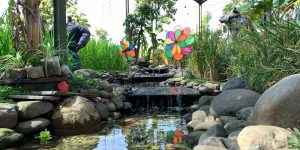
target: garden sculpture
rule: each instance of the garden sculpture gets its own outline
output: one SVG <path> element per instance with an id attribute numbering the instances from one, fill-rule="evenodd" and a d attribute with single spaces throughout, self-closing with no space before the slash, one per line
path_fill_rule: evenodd
<path id="1" fill-rule="evenodd" d="M 72 22 L 72 18 L 70 17 L 68 17 L 67 27 L 68 39 L 68 46 L 69 52 L 72 57 L 72 71 L 74 71 L 80 69 L 80 58 L 78 54 L 77 54 L 80 49 L 86 46 L 90 38 L 90 34 L 89 30 L 80 25 L 77 25 Z"/>
<path id="2" fill-rule="evenodd" d="M 234 8 L 233 11 L 233 13 L 227 14 L 221 17 L 220 17 L 219 21 L 222 23 L 225 23 L 229 30 L 228 31 L 230 34 L 232 38 L 238 37 L 237 36 L 239 32 L 240 25 L 245 26 L 247 28 L 251 28 L 251 21 L 246 16 L 242 15 L 238 12 L 236 8 Z"/>

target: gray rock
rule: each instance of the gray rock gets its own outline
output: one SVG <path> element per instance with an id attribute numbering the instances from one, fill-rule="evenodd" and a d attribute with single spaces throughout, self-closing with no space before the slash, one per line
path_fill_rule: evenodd
<path id="1" fill-rule="evenodd" d="M 67 65 L 63 65 L 62 67 L 61 65 L 61 76 L 64 77 L 68 77 L 72 75 L 72 71 L 70 69 Z"/>
<path id="2" fill-rule="evenodd" d="M 106 99 L 110 99 L 115 96 L 113 94 L 106 92 L 108 91 L 101 90 L 98 92 L 100 97 Z"/>
<path id="3" fill-rule="evenodd" d="M 60 134 L 78 134 L 90 132 L 93 132 L 97 130 L 101 127 L 101 119 L 97 110 L 94 103 L 87 99 L 79 96 L 74 96 L 76 97 L 70 97 L 66 99 L 55 107 L 54 112 L 52 116 L 52 124 L 53 130 L 59 133 Z"/>
<path id="4" fill-rule="evenodd" d="M 300 98 L 299 100 L 300 94 L 300 74 L 295 74 L 297 75 L 292 75 L 284 78 L 270 88 L 264 92 L 255 105 L 253 113 L 249 116 L 248 121 L 250 125 L 268 125 L 277 126 L 285 128 L 300 128 Z"/>
<path id="5" fill-rule="evenodd" d="M 199 143 L 208 138 L 209 137 L 226 137 L 228 136 L 227 132 L 224 128 L 223 126 L 216 124 L 218 125 L 215 125 L 210 128 L 204 133 L 200 136 L 198 143 Z"/>
<path id="6" fill-rule="evenodd" d="M 236 139 L 230 139 L 222 138 L 223 143 L 226 148 L 230 150 L 240 150 L 240 148 L 238 144 Z"/>
<path id="7" fill-rule="evenodd" d="M 231 122 L 227 123 L 224 127 L 226 130 L 228 134 L 229 134 L 235 131 L 241 131 L 245 126 L 246 128 L 246 121 L 242 120 L 238 120 Z"/>
<path id="8" fill-rule="evenodd" d="M 127 98 L 125 96 L 121 95 L 122 96 L 115 97 L 111 99 L 111 102 L 115 104 L 114 105 L 116 106 L 116 109 L 122 109 L 124 105 L 123 106 L 123 101 Z"/>
<path id="9" fill-rule="evenodd" d="M 213 146 L 203 145 L 198 145 L 192 149 L 195 150 L 228 150 L 226 148 L 222 147 Z"/>
<path id="10" fill-rule="evenodd" d="M 59 57 L 57 56 L 54 57 L 47 60 L 43 59 L 42 62 L 45 63 L 46 63 L 47 67 L 45 67 L 45 72 L 46 76 L 50 77 L 55 76 L 61 76 L 61 69 L 59 59 Z"/>
<path id="11" fill-rule="evenodd" d="M 41 101 L 22 101 L 17 103 L 19 109 L 20 115 L 19 114 L 20 119 L 24 120 L 31 119 L 32 119 L 36 117 L 43 115 L 43 114 L 47 113 L 52 110 L 54 106 L 53 105 L 52 103 Z"/>
<path id="12" fill-rule="evenodd" d="M 98 112 L 100 117 L 102 118 L 100 119 L 107 119 L 108 118 L 110 114 L 108 110 L 107 105 L 100 102 L 95 102 L 95 106 L 97 111 Z"/>
<path id="13" fill-rule="evenodd" d="M 228 81 L 224 84 L 222 91 L 224 91 L 234 89 L 245 89 L 247 87 L 248 83 L 246 79 L 242 77 L 238 77 L 240 78 L 235 78 Z"/>
<path id="14" fill-rule="evenodd" d="M 113 92 L 113 87 L 105 80 L 101 82 L 100 85 L 101 86 L 105 89 L 104 90 L 110 93 Z"/>
<path id="15" fill-rule="evenodd" d="M 126 89 L 123 87 L 114 87 L 113 90 L 113 92 L 115 96 L 126 95 Z"/>
<path id="16" fill-rule="evenodd" d="M 216 96 L 205 96 L 207 95 L 200 97 L 198 104 L 199 107 L 206 105 L 210 105 L 210 104 L 214 98 Z"/>
<path id="17" fill-rule="evenodd" d="M 31 79 L 35 79 L 45 77 L 44 71 L 42 66 L 38 66 L 34 67 L 30 66 L 31 67 L 27 68 L 27 78 Z"/>
<path id="18" fill-rule="evenodd" d="M 232 132 L 228 135 L 228 139 L 237 140 L 238 134 L 239 136 L 240 131 L 236 131 Z"/>
<path id="19" fill-rule="evenodd" d="M 225 91 L 214 98 L 210 106 L 210 114 L 217 117 L 222 116 L 236 116 L 236 114 L 240 109 L 248 107 L 253 107 L 258 99 L 260 95 L 256 92 L 246 89 L 235 89 L 233 90 L 229 90 Z"/>
<path id="20" fill-rule="evenodd" d="M 223 143 L 222 138 L 218 137 L 209 137 L 204 140 L 200 141 L 198 141 L 200 142 L 197 144 L 202 145 L 212 146 L 221 147 L 225 149 L 225 145 Z"/>
<path id="21" fill-rule="evenodd" d="M 191 147 L 193 147 L 197 145 L 198 143 L 198 141 L 200 137 L 205 131 L 195 131 L 191 133 L 187 136 L 185 143 L 186 141 L 186 144 L 190 146 Z"/>
<path id="22" fill-rule="evenodd" d="M 236 115 L 238 119 L 245 120 L 247 120 L 250 114 L 253 112 L 254 108 L 255 107 L 247 107 L 245 108 L 244 108 L 238 111 Z"/>
<path id="23" fill-rule="evenodd" d="M 82 69 L 74 71 L 73 75 L 76 75 L 74 76 L 79 75 L 83 75 L 84 77 L 91 78 L 100 78 L 101 76 L 97 71 L 90 69 Z"/>
<path id="24" fill-rule="evenodd" d="M 25 68 L 13 68 L 9 69 L 9 77 L 14 80 L 21 79 L 22 79 L 26 78 L 27 74 L 27 72 Z"/>
<path id="25" fill-rule="evenodd" d="M 208 117 L 210 114 L 209 108 L 210 106 L 209 105 L 206 105 L 199 107 L 199 110 L 204 111 Z"/>
<path id="26" fill-rule="evenodd" d="M 1 103 L 0 104 L 0 128 L 12 128 L 17 124 L 18 120 L 18 112 L 17 108 L 15 104 Z"/>
<path id="27" fill-rule="evenodd" d="M 183 115 L 182 114 L 182 118 L 187 122 L 190 122 L 192 119 L 192 113 L 188 112 L 190 113 L 187 113 Z"/>
<path id="28" fill-rule="evenodd" d="M 9 147 L 14 146 L 23 138 L 23 135 L 14 131 L 15 130 L 4 128 L 0 128 L 0 149 L 5 149 Z"/>
<path id="29" fill-rule="evenodd" d="M 50 123 L 50 121 L 46 119 L 42 118 L 37 118 L 35 119 L 30 120 L 22 122 L 21 122 L 17 125 L 15 130 L 18 132 L 26 135 L 27 134 L 32 134 L 39 131 L 44 129 L 47 128 Z"/>
<path id="30" fill-rule="evenodd" d="M 189 112 L 194 112 L 198 110 L 198 106 L 199 105 L 195 104 L 193 105 L 188 108 Z"/>
<path id="31" fill-rule="evenodd" d="M 219 118 L 221 122 L 223 125 L 223 126 L 230 122 L 236 121 L 238 119 L 236 117 L 230 116 L 220 116 L 220 118 Z"/>
<path id="32" fill-rule="evenodd" d="M 132 108 L 132 103 L 128 102 L 123 102 L 123 109 L 127 110 Z"/>
<path id="33" fill-rule="evenodd" d="M 116 111 L 116 107 L 114 103 L 110 102 L 107 102 L 106 104 L 109 112 L 115 112 Z"/>

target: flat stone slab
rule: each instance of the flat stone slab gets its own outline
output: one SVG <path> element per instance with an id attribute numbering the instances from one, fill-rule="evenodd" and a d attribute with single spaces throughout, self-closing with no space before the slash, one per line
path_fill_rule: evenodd
<path id="1" fill-rule="evenodd" d="M 31 94 L 33 95 L 48 96 L 55 96 L 64 97 L 79 96 L 91 98 L 98 97 L 97 95 L 91 94 L 77 93 L 73 92 L 69 92 L 53 91 L 32 91 Z"/>
<path id="2" fill-rule="evenodd" d="M 173 75 L 167 74 L 151 74 L 147 75 L 136 75 L 132 78 L 132 82 L 134 83 L 141 82 L 157 82 L 164 81 L 168 79 L 173 77 Z"/>
<path id="3" fill-rule="evenodd" d="M 170 72 L 169 71 L 169 69 L 164 69 L 166 68 L 161 69 L 153 68 L 154 69 L 150 68 L 145 68 L 147 69 L 143 69 L 147 72 L 151 73 L 155 73 L 162 74 Z"/>
<path id="4" fill-rule="evenodd" d="M 45 96 L 29 95 L 10 95 L 9 98 L 17 100 L 44 100 L 55 101 L 62 100 L 62 99 L 61 97 L 49 96 Z"/>
<path id="5" fill-rule="evenodd" d="M 178 95 L 187 96 L 198 96 L 200 95 L 199 91 L 195 90 L 195 89 L 180 87 L 143 87 L 145 88 L 140 88 L 134 89 L 128 93 L 128 95 L 133 97 L 136 96 L 174 96 Z"/>

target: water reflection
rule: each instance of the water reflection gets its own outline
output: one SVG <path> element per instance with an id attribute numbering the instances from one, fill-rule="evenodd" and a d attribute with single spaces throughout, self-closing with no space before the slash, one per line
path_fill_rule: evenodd
<path id="1" fill-rule="evenodd" d="M 130 119 L 125 120 L 125 125 L 121 128 L 116 127 L 111 130 L 107 135 L 101 135 L 97 146 L 94 150 L 128 150 L 126 149 L 133 150 L 167 150 L 167 133 L 170 131 L 174 131 L 179 128 L 183 129 L 182 126 L 182 122 L 178 116 L 174 115 L 160 115 L 158 114 L 154 115 L 144 114 L 140 114 L 132 117 L 132 118 L 136 118 L 137 122 L 130 123 Z M 182 130 L 186 133 L 188 131 Z"/>

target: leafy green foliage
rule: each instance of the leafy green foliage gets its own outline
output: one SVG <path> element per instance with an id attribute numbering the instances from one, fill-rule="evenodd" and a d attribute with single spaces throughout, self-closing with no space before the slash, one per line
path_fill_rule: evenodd
<path id="1" fill-rule="evenodd" d="M 142 55 L 147 56 L 147 60 L 150 58 L 151 52 L 154 53 L 153 50 L 156 50 L 159 46 L 163 44 L 162 40 L 157 39 L 157 34 L 163 32 L 163 25 L 169 24 L 171 20 L 175 20 L 174 17 L 177 11 L 175 7 L 177 0 L 137 0 L 137 7 L 134 13 L 127 16 L 124 22 L 125 29 L 125 33 L 128 40 L 133 42 L 136 47 L 136 56 L 137 58 L 140 50 L 142 51 Z M 152 46 L 148 49 L 148 44 L 146 39 L 151 39 Z"/>
<path id="2" fill-rule="evenodd" d="M 99 28 L 101 29 L 96 29 L 95 31 L 98 38 L 98 39 L 102 40 L 106 40 L 107 38 L 107 36 L 108 34 L 106 30 Z"/>
<path id="3" fill-rule="evenodd" d="M 4 86 L 0 86 L 0 97 L 2 97 L 2 99 L 7 99 L 9 95 L 20 95 L 24 94 L 25 95 L 30 93 L 31 92 L 26 89 L 19 87 Z"/>
<path id="4" fill-rule="evenodd" d="M 45 130 L 40 132 L 39 136 L 40 142 L 40 144 L 47 144 L 50 139 L 52 139 L 52 137 L 50 133 L 50 130 L 49 132 L 46 128 Z"/>
<path id="5" fill-rule="evenodd" d="M 295 22 L 295 20 L 285 19 L 280 18 L 276 17 L 272 17 L 270 21 L 266 21 L 265 24 L 257 26 L 261 30 L 257 31 L 242 30 L 240 37 L 235 40 L 232 44 L 230 48 L 231 57 L 229 62 L 228 75 L 237 76 L 243 76 L 248 79 L 252 88 L 259 91 L 262 91 L 269 87 L 284 77 L 289 75 L 294 74 L 299 72 L 300 64 L 299 50 L 300 48 L 300 25 Z"/>
<path id="6" fill-rule="evenodd" d="M 40 7 L 40 15 L 42 19 L 44 24 L 43 25 L 44 31 L 48 31 L 51 27 L 51 24 L 52 26 L 54 21 L 53 14 L 53 0 L 41 0 Z M 79 24 L 87 28 L 91 27 L 90 26 L 90 25 L 85 14 L 83 13 L 78 14 L 77 12 L 77 8 L 76 7 L 78 3 L 78 0 L 67 0 L 66 7 L 67 14 L 72 17 L 73 21 L 75 24 Z"/>
<path id="7" fill-rule="evenodd" d="M 0 56 L 8 54 L 10 54 L 14 51 L 13 46 L 13 32 L 12 21 L 12 17 L 9 12 L 10 11 L 6 11 L 0 18 Z"/>
<path id="8" fill-rule="evenodd" d="M 23 60 L 23 54 L 21 52 L 17 52 L 13 54 L 2 55 L 2 57 L 0 54 L 0 79 L 6 76 L 7 77 L 9 70 L 13 68 L 21 68 L 25 66 L 25 64 Z"/>
<path id="9" fill-rule="evenodd" d="M 292 130 L 293 134 L 297 137 L 293 138 L 288 138 L 288 144 L 290 148 L 295 148 L 300 149 L 300 133 L 299 129 L 295 128 L 293 128 L 293 132 Z"/>
<path id="10" fill-rule="evenodd" d="M 99 89 L 102 88 L 98 85 L 97 81 L 96 81 L 93 79 L 88 78 L 83 76 L 84 75 L 76 75 L 69 81 L 70 91 L 73 92 L 77 92 L 81 89 L 88 89 L 95 88 Z"/>
<path id="11" fill-rule="evenodd" d="M 122 59 L 117 50 L 116 45 L 112 44 L 105 40 L 101 40 L 97 41 L 95 39 L 91 39 L 85 47 L 78 52 L 79 55 L 81 60 L 81 67 L 83 68 L 87 68 L 95 70 L 104 70 L 108 71 L 119 70 L 126 70 L 126 64 Z"/>

